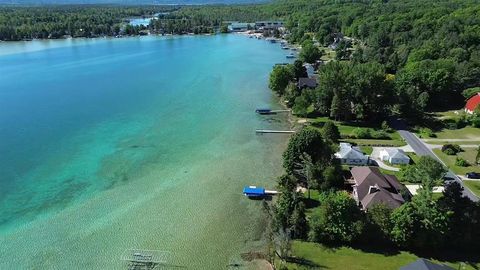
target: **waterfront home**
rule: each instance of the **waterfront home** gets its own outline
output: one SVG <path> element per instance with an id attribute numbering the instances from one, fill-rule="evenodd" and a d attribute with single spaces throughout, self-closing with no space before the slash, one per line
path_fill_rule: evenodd
<path id="1" fill-rule="evenodd" d="M 386 161 L 391 164 L 400 165 L 405 164 L 409 164 L 410 162 L 410 158 L 405 153 L 403 150 L 395 148 L 385 148 L 380 150 L 379 157 L 382 161 Z"/>
<path id="2" fill-rule="evenodd" d="M 316 78 L 314 77 L 302 77 L 298 79 L 297 86 L 298 89 L 303 89 L 308 88 L 312 89 L 316 88 L 317 84 Z"/>
<path id="3" fill-rule="evenodd" d="M 253 23 L 246 23 L 236 22 L 232 22 L 232 23 L 228 25 L 228 27 L 229 31 L 234 32 L 241 32 L 253 29 L 255 29 L 255 24 Z"/>
<path id="4" fill-rule="evenodd" d="M 263 30 L 272 30 L 277 29 L 284 26 L 282 21 L 257 21 L 255 24 L 256 29 Z"/>
<path id="5" fill-rule="evenodd" d="M 402 205 L 405 201 L 400 192 L 404 187 L 395 176 L 392 175 L 382 174 L 377 167 L 355 167 L 350 170 L 354 181 L 353 190 L 353 196 L 361 210 L 367 211 L 371 207 L 376 204 L 382 203 L 391 208 L 394 209 Z"/>
<path id="6" fill-rule="evenodd" d="M 341 144 L 340 142 L 340 149 L 335 155 L 336 158 L 339 159 L 341 164 L 354 165 L 367 165 L 369 161 L 369 157 L 364 154 L 358 147 L 354 146 L 350 145 L 352 144 L 342 142 Z"/>

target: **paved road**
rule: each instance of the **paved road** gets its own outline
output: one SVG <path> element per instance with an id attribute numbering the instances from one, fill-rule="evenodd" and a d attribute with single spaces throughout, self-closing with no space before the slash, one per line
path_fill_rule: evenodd
<path id="1" fill-rule="evenodd" d="M 414 134 L 406 130 L 398 130 L 399 133 L 406 142 L 410 145 L 417 155 L 422 156 L 426 156 L 424 155 L 430 156 L 444 164 L 420 139 Z M 445 176 L 452 178 L 461 185 L 464 189 L 463 194 L 469 198 L 474 201 L 479 201 L 480 199 L 467 188 L 463 183 L 459 177 L 449 170 Z"/>

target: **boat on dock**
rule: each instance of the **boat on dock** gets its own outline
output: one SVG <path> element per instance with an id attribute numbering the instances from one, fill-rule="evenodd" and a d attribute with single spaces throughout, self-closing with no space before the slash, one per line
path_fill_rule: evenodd
<path id="1" fill-rule="evenodd" d="M 289 59 L 296 58 L 296 55 L 293 53 L 291 53 L 285 56 L 287 57 L 285 58 Z"/>
<path id="2" fill-rule="evenodd" d="M 271 114 L 272 112 L 272 110 L 271 109 L 263 108 L 258 108 L 260 109 L 256 109 L 255 112 L 258 114 L 264 115 Z"/>

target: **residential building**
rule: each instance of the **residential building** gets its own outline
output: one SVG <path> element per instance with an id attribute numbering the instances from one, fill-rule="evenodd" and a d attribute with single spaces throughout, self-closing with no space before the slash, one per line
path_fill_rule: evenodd
<path id="1" fill-rule="evenodd" d="M 480 104 L 480 93 L 478 93 L 468 99 L 466 103 L 465 110 L 466 113 L 472 114 L 475 110 Z"/>
<path id="2" fill-rule="evenodd" d="M 235 22 L 231 22 L 228 27 L 229 31 L 234 32 L 241 32 L 249 30 L 255 29 L 255 23 L 247 23 Z"/>
<path id="3" fill-rule="evenodd" d="M 399 270 L 454 270 L 454 268 L 452 268 L 446 265 L 434 263 L 428 260 L 423 258 L 419 258 L 414 262 L 399 268 Z"/>
<path id="4" fill-rule="evenodd" d="M 405 201 L 399 191 L 405 188 L 394 175 L 383 175 L 377 167 L 355 167 L 350 170 L 354 181 L 353 190 L 353 196 L 361 209 L 366 211 L 371 207 L 376 204 L 382 203 L 393 209 L 402 205 Z"/>
<path id="5" fill-rule="evenodd" d="M 260 30 L 272 30 L 277 29 L 284 26 L 282 25 L 284 25 L 282 21 L 259 21 L 255 23 L 256 28 Z"/>
<path id="6" fill-rule="evenodd" d="M 391 164 L 400 165 L 404 164 L 408 164 L 410 163 L 410 159 L 408 155 L 406 155 L 404 151 L 400 149 L 394 148 L 385 148 L 380 150 L 379 156 L 382 161 L 386 161 L 390 163 Z"/>
<path id="7" fill-rule="evenodd" d="M 301 77 L 300 79 L 299 77 L 297 84 L 297 88 L 300 89 L 308 88 L 312 89 L 316 88 L 317 84 L 316 78 L 314 77 L 306 78 L 308 77 Z"/>
<path id="8" fill-rule="evenodd" d="M 340 160 L 341 164 L 354 165 L 367 165 L 369 161 L 369 157 L 364 154 L 358 147 L 354 146 L 350 145 L 352 144 L 342 142 L 341 144 L 340 142 L 340 147 L 339 152 L 335 153 L 335 157 Z"/>

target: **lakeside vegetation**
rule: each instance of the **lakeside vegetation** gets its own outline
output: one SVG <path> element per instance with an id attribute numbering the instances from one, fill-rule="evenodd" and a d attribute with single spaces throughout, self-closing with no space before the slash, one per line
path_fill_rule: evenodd
<path id="1" fill-rule="evenodd" d="M 444 255 L 452 249 L 468 255 L 473 250 L 480 249 L 480 204 L 463 197 L 459 184 L 450 184 L 441 196 L 432 194 L 433 185 L 443 184 L 442 177 L 446 170 L 441 164 L 430 158 L 415 157 L 414 163 L 395 173 L 403 182 L 420 184 L 422 188 L 418 194 L 395 210 L 380 205 L 368 212 L 361 211 L 345 189 L 343 180 L 344 168 L 332 157 L 340 140 L 360 145 L 365 152 L 372 152 L 372 146 L 400 146 L 406 144 L 389 125 L 390 118 L 402 117 L 418 127 L 418 133 L 422 138 L 453 139 L 470 139 L 479 137 L 480 110 L 471 115 L 442 115 L 440 119 L 432 118 L 427 112 L 461 107 L 470 89 L 480 85 L 480 6 L 474 1 L 374 1 L 368 2 L 302 1 L 278 1 L 272 4 L 236 6 L 212 6 L 169 8 L 148 7 L 127 9 L 112 7 L 78 7 L 66 15 L 62 10 L 35 8 L 17 11 L 0 8 L 0 40 L 16 40 L 38 38 L 56 38 L 66 35 L 77 37 L 136 35 L 145 30 L 160 34 L 213 33 L 225 26 L 225 21 L 252 21 L 266 19 L 285 19 L 288 33 L 285 37 L 292 43 L 301 45 L 300 60 L 291 65 L 276 66 L 270 75 L 270 88 L 285 100 L 297 115 L 308 118 L 311 126 L 302 129 L 292 137 L 284 155 L 284 167 L 286 174 L 277 180 L 281 193 L 273 203 L 264 205 L 270 220 L 266 235 L 268 260 L 284 268 L 320 267 L 343 268 L 360 259 L 366 260 L 364 267 L 375 269 L 396 268 L 424 255 L 458 266 L 457 261 L 470 261 L 474 268 L 479 266 L 478 258 L 465 257 L 449 258 Z M 436 154 L 456 173 L 478 170 L 473 152 L 469 149 L 451 156 L 435 150 Z M 320 64 L 317 70 L 318 87 L 299 90 L 294 82 L 307 75 L 302 63 Z M 128 26 L 125 17 L 151 15 L 163 11 L 168 12 L 144 27 Z M 458 157 L 465 158 L 474 168 L 456 165 Z M 473 192 L 478 192 L 478 182 L 464 182 Z M 306 195 L 296 191 L 297 187 L 307 188 Z M 337 45 L 334 50 L 325 51 L 332 44 Z M 384 254 L 390 250 L 395 255 Z"/>

